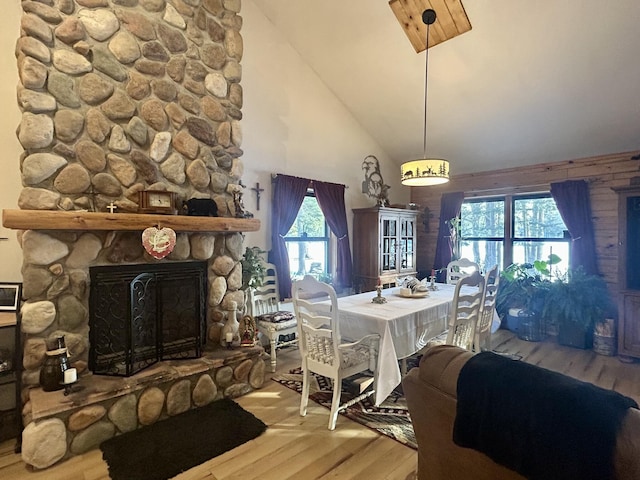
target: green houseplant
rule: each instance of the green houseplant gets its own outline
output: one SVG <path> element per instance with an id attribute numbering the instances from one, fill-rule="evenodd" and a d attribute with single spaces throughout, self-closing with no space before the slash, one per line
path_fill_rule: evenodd
<path id="1" fill-rule="evenodd" d="M 246 303 L 248 300 L 250 290 L 263 285 L 263 282 L 266 275 L 265 262 L 263 255 L 267 252 L 256 246 L 251 247 L 246 247 L 246 249 L 241 260 L 242 270 L 242 290 L 244 291 L 245 305 L 244 311 L 247 312 Z"/>
<path id="2" fill-rule="evenodd" d="M 591 347 L 593 343 L 593 332 L 596 325 L 605 322 L 606 316 L 615 310 L 605 282 L 602 277 L 585 273 L 581 267 L 568 272 L 565 277 L 557 279 L 550 283 L 546 294 L 543 315 L 546 321 L 556 325 L 558 329 L 558 343 L 563 345 L 586 349 Z"/>
<path id="3" fill-rule="evenodd" d="M 538 260 L 532 263 L 513 263 L 503 270 L 496 299 L 496 310 L 502 321 L 506 319 L 511 309 L 523 310 L 529 315 L 541 315 L 544 307 L 546 293 L 552 277 L 551 267 L 562 260 L 557 255 L 551 254 L 546 261 Z"/>

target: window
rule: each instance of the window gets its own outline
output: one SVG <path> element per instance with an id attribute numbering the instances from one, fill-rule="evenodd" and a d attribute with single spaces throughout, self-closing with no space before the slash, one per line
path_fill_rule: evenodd
<path id="1" fill-rule="evenodd" d="M 558 211 L 554 200 L 548 195 L 541 195 L 513 199 L 512 232 L 513 230 L 512 257 L 512 263 L 532 263 L 536 260 L 545 260 L 552 254 L 558 255 L 562 262 L 553 266 L 554 271 L 564 272 L 568 269 L 570 240 L 566 227 Z"/>
<path id="2" fill-rule="evenodd" d="M 499 199 L 475 200 L 466 201 L 462 204 L 460 230 L 460 257 L 467 258 L 479 264 L 483 272 L 487 271 L 497 264 L 501 270 L 503 265 L 505 230 L 505 201 L 503 197 Z"/>
<path id="3" fill-rule="evenodd" d="M 479 264 L 484 272 L 496 264 L 502 269 L 512 263 L 531 263 L 537 260 L 546 260 L 550 254 L 557 254 L 563 261 L 552 268 L 558 273 L 566 272 L 569 266 L 570 238 L 553 199 L 550 194 L 537 194 L 535 195 L 509 196 L 486 199 L 474 199 L 463 202 L 461 213 L 459 249 L 461 257 L 469 258 Z"/>
<path id="4" fill-rule="evenodd" d="M 292 278 L 300 278 L 307 274 L 311 274 L 322 280 L 326 280 L 329 276 L 329 251 L 330 231 L 312 190 L 310 190 L 305 197 L 295 220 L 285 238 L 285 242 L 288 253 L 290 270 Z"/>

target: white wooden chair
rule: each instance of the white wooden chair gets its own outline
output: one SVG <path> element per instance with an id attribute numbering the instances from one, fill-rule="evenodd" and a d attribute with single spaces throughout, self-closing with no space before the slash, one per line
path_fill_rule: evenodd
<path id="1" fill-rule="evenodd" d="M 454 345 L 472 351 L 476 327 L 480 316 L 485 282 L 484 277 L 477 271 L 469 275 L 463 276 L 456 284 L 449 320 L 447 337 L 445 343 L 449 345 Z"/>
<path id="2" fill-rule="evenodd" d="M 483 298 L 481 305 L 481 311 L 476 329 L 474 343 L 474 348 L 476 351 L 491 350 L 491 331 L 495 310 L 496 297 L 499 284 L 500 276 L 497 264 L 489 270 L 485 276 L 485 284 Z"/>
<path id="3" fill-rule="evenodd" d="M 265 267 L 266 274 L 263 280 L 263 285 L 249 291 L 249 303 L 251 310 L 251 314 L 254 318 L 258 331 L 269 339 L 270 351 L 271 371 L 276 372 L 277 357 L 276 353 L 278 349 L 298 343 L 296 316 L 291 312 L 281 310 L 276 269 L 275 265 L 266 262 Z"/>
<path id="4" fill-rule="evenodd" d="M 292 287 L 292 294 L 295 314 L 298 320 L 299 344 L 302 360 L 303 384 L 300 408 L 300 415 L 305 417 L 309 398 L 310 376 L 312 372 L 332 379 L 333 393 L 328 427 L 330 431 L 335 429 L 339 411 L 376 392 L 377 376 L 376 368 L 380 337 L 376 334 L 371 334 L 353 342 L 344 343 L 341 337 L 336 294 L 332 286 L 320 282 L 310 276 L 305 276 L 302 280 L 294 281 Z M 373 388 L 344 404 L 340 404 L 342 379 L 367 371 L 373 372 Z M 328 297 L 330 302 L 321 302 Z M 319 299 L 318 294 L 324 295 Z"/>
<path id="5" fill-rule="evenodd" d="M 447 267 L 446 280 L 446 284 L 455 284 L 464 276 L 470 274 L 474 272 L 479 272 L 479 266 L 477 263 L 473 262 L 466 258 L 461 258 L 461 259 L 450 261 Z"/>

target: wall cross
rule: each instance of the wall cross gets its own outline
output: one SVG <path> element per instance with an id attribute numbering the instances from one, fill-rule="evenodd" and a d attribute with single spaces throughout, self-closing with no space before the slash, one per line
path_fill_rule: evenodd
<path id="1" fill-rule="evenodd" d="M 261 192 L 265 191 L 264 190 L 263 188 L 260 188 L 260 183 L 258 182 L 255 187 L 254 187 L 250 189 L 256 193 L 257 200 L 257 204 L 256 208 L 259 212 L 260 208 L 260 202 Z"/>

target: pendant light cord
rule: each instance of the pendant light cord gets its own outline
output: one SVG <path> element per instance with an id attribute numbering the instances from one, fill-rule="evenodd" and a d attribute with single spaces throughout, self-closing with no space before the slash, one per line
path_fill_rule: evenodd
<path id="1" fill-rule="evenodd" d="M 430 29 L 430 25 L 436 21 L 436 12 L 432 9 L 428 9 L 423 12 L 422 17 L 423 23 L 425 23 L 427 27 L 426 31 L 425 52 L 425 79 L 424 86 L 425 84 L 424 93 L 424 120 L 423 143 L 423 158 L 427 159 L 427 152 L 426 148 L 427 142 L 427 97 L 428 75 L 429 37 Z"/>
<path id="2" fill-rule="evenodd" d="M 428 46 L 430 25 L 431 24 L 427 23 L 427 28 L 425 48 L 425 78 L 424 101 L 424 117 L 423 146 L 423 158 L 426 159 L 427 152 L 426 148 L 427 142 L 427 96 L 428 74 L 428 59 L 429 51 Z"/>

